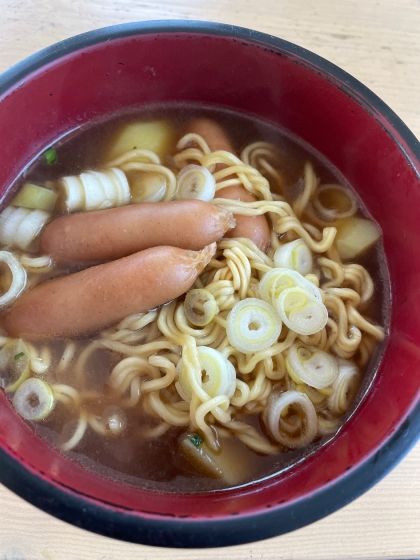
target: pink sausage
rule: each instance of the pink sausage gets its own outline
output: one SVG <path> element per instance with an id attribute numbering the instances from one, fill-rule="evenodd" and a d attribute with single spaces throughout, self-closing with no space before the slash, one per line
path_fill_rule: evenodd
<path id="1" fill-rule="evenodd" d="M 26 293 L 15 302 L 5 317 L 4 327 L 10 336 L 35 340 L 48 338 L 81 336 L 99 331 L 135 313 L 144 312 L 155 308 L 180 296 L 188 290 L 215 253 L 216 247 L 215 243 L 197 252 L 167 246 L 148 249 L 118 260 L 92 267 L 79 272 L 43 282 Z"/>
<path id="2" fill-rule="evenodd" d="M 270 230 L 266 219 L 264 215 L 256 216 L 244 216 L 235 214 L 236 227 L 226 232 L 225 237 L 232 238 L 237 238 L 244 237 L 252 240 L 262 252 L 266 252 L 270 243 Z M 231 186 L 219 190 L 216 194 L 217 197 L 247 202 L 252 202 L 258 200 L 242 186 Z"/>
<path id="3" fill-rule="evenodd" d="M 120 258 L 152 247 L 168 245 L 191 250 L 198 250 L 221 239 L 224 235 L 236 223 L 231 213 L 210 203 L 197 200 L 179 201 L 135 204 L 123 207 L 69 215 L 55 219 L 46 228 L 41 238 L 40 246 L 41 252 L 50 256 L 58 263 L 64 264 L 101 262 Z"/>
<path id="4" fill-rule="evenodd" d="M 245 237 L 252 240 L 263 252 L 266 252 L 270 244 L 270 229 L 267 221 L 264 215 L 258 216 L 249 216 L 235 215 L 236 222 L 236 226 L 228 231 L 224 236 L 231 238 Z M 188 123 L 186 129 L 186 133 L 196 133 L 203 137 L 206 141 L 211 151 L 224 150 L 234 154 L 235 151 L 226 133 L 222 127 L 213 120 L 205 118 L 197 118 Z M 216 193 L 216 197 L 249 202 L 258 200 L 242 186 L 234 186 L 221 189 Z M 226 166 L 218 164 L 218 170 Z"/>

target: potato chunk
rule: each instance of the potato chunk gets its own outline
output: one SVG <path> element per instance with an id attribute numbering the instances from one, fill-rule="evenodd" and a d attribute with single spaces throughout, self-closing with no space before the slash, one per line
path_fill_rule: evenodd
<path id="1" fill-rule="evenodd" d="M 255 456 L 239 441 L 235 437 L 225 438 L 221 441 L 221 449 L 217 452 L 209 448 L 199 435 L 189 433 L 182 436 L 180 440 L 180 449 L 185 458 L 199 471 L 212 478 L 219 478 L 231 486 L 238 485 L 251 479 L 255 466 Z"/>
<path id="2" fill-rule="evenodd" d="M 345 261 L 353 259 L 359 256 L 380 239 L 381 235 L 381 231 L 379 227 L 375 222 L 359 217 L 352 216 L 339 223 L 337 229 L 337 235 L 335 241 L 337 249 L 341 258 Z"/>
<path id="3" fill-rule="evenodd" d="M 135 122 L 125 125 L 119 129 L 115 137 L 107 154 L 107 160 L 110 161 L 121 156 L 123 154 L 134 149 L 144 149 L 153 151 L 162 159 L 170 150 L 174 143 L 175 135 L 172 126 L 166 121 L 151 121 L 149 122 Z"/>

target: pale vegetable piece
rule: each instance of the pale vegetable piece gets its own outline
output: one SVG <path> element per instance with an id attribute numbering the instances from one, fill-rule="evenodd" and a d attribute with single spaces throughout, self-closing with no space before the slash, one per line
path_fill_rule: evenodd
<path id="1" fill-rule="evenodd" d="M 295 389 L 307 395 L 308 397 L 314 405 L 318 406 L 325 403 L 326 398 L 325 392 L 328 391 L 332 392 L 331 388 L 320 390 L 315 389 L 304 383 L 300 382 L 301 383 L 296 383 Z"/>
<path id="2" fill-rule="evenodd" d="M 219 309 L 212 293 L 204 289 L 192 289 L 186 295 L 184 305 L 185 314 L 189 322 L 196 326 L 205 326 L 211 322 L 215 316 L 219 313 Z"/>
<path id="3" fill-rule="evenodd" d="M 55 401 L 52 388 L 49 384 L 38 378 L 31 378 L 23 383 L 17 390 L 13 399 L 13 404 L 16 410 L 24 419 L 34 421 L 42 420 L 47 417 L 53 408 Z"/>
<path id="4" fill-rule="evenodd" d="M 123 206 L 129 204 L 130 200 L 130 190 L 127 178 L 124 172 L 117 168 L 111 168 L 107 170 L 100 173 L 107 176 L 112 182 L 114 186 L 115 191 L 114 206 L 118 207 Z"/>
<path id="5" fill-rule="evenodd" d="M 54 208 L 58 195 L 53 191 L 37 185 L 29 183 L 25 183 L 14 198 L 11 204 L 15 206 L 46 211 L 50 211 Z"/>
<path id="6" fill-rule="evenodd" d="M 114 188 L 110 193 L 106 188 L 107 184 L 106 177 L 105 181 L 102 181 L 100 175 L 96 172 L 89 172 L 85 173 L 82 173 L 79 177 L 84 189 L 85 197 L 84 209 L 88 211 L 108 208 L 114 206 L 116 201 L 116 192 Z"/>
<path id="7" fill-rule="evenodd" d="M 333 221 L 349 217 L 355 214 L 357 210 L 357 203 L 355 198 L 351 191 L 342 186 L 333 184 L 324 184 L 317 188 L 312 199 L 312 203 L 316 211 L 321 218 L 327 221 Z"/>
<path id="8" fill-rule="evenodd" d="M 14 243 L 18 248 L 29 251 L 34 250 L 31 246 L 33 242 L 39 234 L 50 218 L 50 214 L 42 210 L 32 210 L 22 221 L 17 229 L 15 236 Z"/>
<path id="9" fill-rule="evenodd" d="M 4 210 L 0 216 L 0 241 L 2 244 L 10 246 L 15 244 L 15 240 L 16 234 L 20 225 L 26 217 L 30 214 L 31 210 L 23 208 L 15 208 L 14 206 L 10 206 Z"/>
<path id="10" fill-rule="evenodd" d="M 50 216 L 47 212 L 40 210 L 33 210 L 25 208 L 16 208 L 11 206 L 4 210 L 0 217 L 0 242 L 9 246 L 15 246 L 24 250 L 31 250 L 30 246 L 38 235 L 45 224 L 49 220 Z"/>
<path id="11" fill-rule="evenodd" d="M 313 441 L 317 434 L 317 416 L 314 406 L 308 396 L 298 391 L 289 390 L 281 394 L 271 393 L 268 404 L 264 414 L 264 421 L 270 433 L 274 439 L 286 447 L 293 448 L 303 447 Z"/>
<path id="12" fill-rule="evenodd" d="M 338 367 L 337 362 L 333 355 L 326 352 L 315 347 L 306 346 L 302 343 L 296 341 L 288 350 L 285 362 L 286 368 L 289 374 L 296 383 L 304 382 L 311 387 L 318 389 L 324 389 L 332 385 L 338 376 Z"/>
<path id="13" fill-rule="evenodd" d="M 215 180 L 213 176 L 207 168 L 192 164 L 182 168 L 177 177 L 177 189 L 175 194 L 175 198 L 180 200 L 191 199 L 196 199 L 205 201 L 209 201 L 213 199 L 215 194 Z"/>
<path id="14" fill-rule="evenodd" d="M 197 350 L 202 370 L 202 386 L 205 392 L 212 398 L 221 395 L 225 395 L 231 398 L 235 392 L 236 386 L 236 372 L 234 367 L 225 356 L 218 351 L 209 347 L 201 346 Z M 179 379 L 175 385 L 181 397 L 188 402 L 191 400 L 192 396 L 191 386 L 189 382 L 187 372 L 181 359 L 177 367 Z"/>
<path id="15" fill-rule="evenodd" d="M 157 173 L 146 173 L 133 171 L 127 173 L 129 181 L 131 193 L 131 199 L 132 203 L 151 202 L 159 202 L 164 199 L 166 191 L 166 179 L 164 175 Z"/>
<path id="16" fill-rule="evenodd" d="M 281 245 L 276 251 L 274 257 L 274 264 L 276 268 L 283 268 L 292 269 L 304 276 L 312 272 L 312 255 L 311 251 L 302 239 L 297 239 L 297 240 Z"/>
<path id="17" fill-rule="evenodd" d="M 65 177 L 60 180 L 57 186 L 62 189 L 64 193 L 64 197 L 65 201 L 66 209 L 71 212 L 82 210 L 84 209 L 85 199 L 85 193 L 83 185 L 79 178 L 75 176 L 70 177 Z"/>
<path id="18" fill-rule="evenodd" d="M 262 299 L 275 307 L 275 303 L 281 292 L 287 289 L 298 287 L 302 288 L 308 291 L 317 299 L 321 302 L 321 294 L 317 286 L 305 278 L 300 274 L 297 271 L 285 268 L 274 268 L 268 272 L 265 273 L 259 284 L 259 294 Z"/>
<path id="19" fill-rule="evenodd" d="M 99 194 L 102 190 L 102 195 L 101 200 L 98 201 L 102 208 L 108 208 L 117 205 L 117 202 L 119 194 L 118 189 L 111 175 L 107 172 L 89 171 L 88 173 L 79 175 L 83 185 L 84 183 L 82 178 L 85 174 L 88 181 L 93 181 L 93 186 L 97 187 L 91 191 Z M 90 193 L 87 187 L 89 183 L 85 183 L 85 206 L 88 211 L 89 209 L 89 199 Z M 96 207 L 94 200 L 96 195 L 93 196 L 92 206 Z"/>
<path id="20" fill-rule="evenodd" d="M 375 222 L 362 218 L 354 216 L 346 219 L 337 225 L 337 234 L 335 239 L 335 243 L 340 257 L 344 260 L 349 260 L 358 257 L 379 240 L 381 236 L 381 231 L 379 227 Z"/>
<path id="21" fill-rule="evenodd" d="M 102 414 L 101 419 L 109 435 L 119 435 L 126 429 L 127 425 L 127 417 L 125 413 L 122 409 L 114 405 L 112 405 L 105 408 Z"/>
<path id="22" fill-rule="evenodd" d="M 20 262 L 25 269 L 31 272 L 39 272 L 43 269 L 48 269 L 53 265 L 51 257 L 47 255 L 36 257 L 32 257 L 28 255 L 22 254 L 18 257 Z"/>
<path id="23" fill-rule="evenodd" d="M 130 201 L 130 188 L 125 174 L 120 170 L 116 168 L 112 168 L 102 172 L 92 171 L 88 171 L 78 176 L 72 177 L 64 177 L 59 181 L 58 186 L 64 193 L 65 205 L 67 210 L 71 212 L 87 210 L 87 211 L 96 210 L 127 205 Z"/>
<path id="24" fill-rule="evenodd" d="M 289 329 L 299 334 L 305 335 L 309 335 L 317 333 L 326 325 L 328 318 L 328 311 L 325 305 L 310 292 L 300 287 L 293 287 L 282 291 L 276 301 L 276 308 L 280 317 Z"/>
<path id="25" fill-rule="evenodd" d="M 3 262 L 8 266 L 12 275 L 12 281 L 6 293 L 3 294 L 0 298 L 0 308 L 6 306 L 16 299 L 25 287 L 27 278 L 25 269 L 16 257 L 11 253 L 7 251 L 0 251 L 0 263 Z"/>
<path id="26" fill-rule="evenodd" d="M 179 380 L 182 377 L 182 383 L 180 380 L 176 381 L 175 383 L 175 387 L 179 395 L 183 400 L 187 402 L 191 402 L 192 398 L 192 389 L 186 374 L 183 369 L 183 362 L 181 359 L 178 365 L 177 370 L 179 373 Z"/>
<path id="27" fill-rule="evenodd" d="M 137 149 L 149 150 L 155 153 L 162 159 L 167 155 L 175 141 L 175 136 L 173 128 L 169 122 L 165 121 L 153 121 L 149 122 L 136 122 L 123 125 L 117 133 L 113 142 L 110 142 L 111 146 L 107 154 L 107 160 L 110 161 L 115 159 L 127 152 Z"/>
<path id="28" fill-rule="evenodd" d="M 27 346 L 21 339 L 17 339 L 6 344 L 0 351 L 0 382 L 7 392 L 15 392 L 25 380 L 30 377 L 29 356 L 29 352 Z"/>
<path id="29" fill-rule="evenodd" d="M 361 381 L 361 374 L 356 365 L 349 361 L 342 359 L 338 359 L 338 368 L 339 372 L 337 378 L 332 385 L 333 393 L 332 395 L 328 397 L 328 406 L 332 413 L 339 415 L 344 414 L 350 407 L 358 391 Z"/>
<path id="30" fill-rule="evenodd" d="M 276 342 L 281 332 L 282 324 L 280 319 L 272 306 L 266 302 L 256 298 L 247 298 L 236 303 L 230 312 L 227 318 L 227 336 L 230 343 L 234 348 L 246 354 L 253 353 L 269 348 L 272 344 Z"/>
<path id="31" fill-rule="evenodd" d="M 8 206 L 1 212 L 0 217 L 0 242 L 4 244 L 9 244 L 13 241 L 13 237 L 12 232 L 8 230 L 10 222 L 9 218 L 16 209 L 16 208 L 12 206 Z M 24 214 L 27 215 L 27 213 Z"/>
<path id="32" fill-rule="evenodd" d="M 221 440 L 221 450 L 216 452 L 209 447 L 200 435 L 196 434 L 186 434 L 180 438 L 180 451 L 189 462 L 204 475 L 213 478 L 217 478 L 222 480 L 230 486 L 234 486 L 242 483 L 249 479 L 252 474 L 254 467 L 250 454 L 238 440 L 234 437 Z"/>
<path id="33" fill-rule="evenodd" d="M 288 269 L 274 268 L 268 272 L 265 273 L 258 285 L 259 296 L 265 301 L 270 304 L 274 303 L 283 290 L 296 286 L 296 281 L 293 275 L 288 273 Z"/>

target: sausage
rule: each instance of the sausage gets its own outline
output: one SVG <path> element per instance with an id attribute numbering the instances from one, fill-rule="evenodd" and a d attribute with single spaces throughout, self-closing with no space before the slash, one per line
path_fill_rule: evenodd
<path id="1" fill-rule="evenodd" d="M 46 228 L 40 240 L 40 248 L 43 253 L 52 257 L 55 262 L 62 264 L 91 263 L 117 259 L 151 247 L 169 245 L 191 250 L 198 250 L 222 238 L 227 230 L 235 225 L 235 221 L 231 213 L 210 203 L 197 200 L 179 201 L 135 204 L 123 207 L 69 215 L 55 219 Z"/>
<path id="2" fill-rule="evenodd" d="M 207 143 L 211 151 L 223 150 L 232 153 L 236 153 L 224 129 L 211 119 L 205 118 L 196 118 L 189 122 L 186 127 L 185 133 L 194 133 L 200 135 Z"/>
<path id="3" fill-rule="evenodd" d="M 224 236 L 230 238 L 245 237 L 252 240 L 263 252 L 266 252 L 270 243 L 270 229 L 267 221 L 264 215 L 256 216 L 249 216 L 235 215 L 236 222 L 236 226 L 228 231 Z M 222 150 L 228 151 L 234 154 L 234 149 L 226 133 L 221 126 L 211 119 L 203 118 L 198 118 L 189 122 L 186 128 L 186 133 L 196 133 L 203 137 L 206 141 L 211 151 Z M 258 199 L 241 186 L 234 186 L 221 189 L 216 192 L 216 197 L 238 200 L 246 202 L 256 201 Z M 217 170 L 226 166 L 218 164 Z"/>
<path id="4" fill-rule="evenodd" d="M 270 230 L 266 219 L 264 215 L 254 216 L 233 215 L 236 221 L 236 226 L 225 233 L 225 237 L 232 238 L 237 238 L 244 237 L 252 240 L 261 251 L 266 252 L 270 243 Z M 222 198 L 236 200 L 246 202 L 253 202 L 258 199 L 243 187 L 239 186 L 226 187 L 217 191 L 216 196 Z"/>
<path id="5" fill-rule="evenodd" d="M 216 251 L 216 244 L 214 243 L 197 252 L 166 246 L 148 249 L 112 262 L 95 266 L 73 274 L 45 281 L 29 291 L 16 301 L 5 317 L 4 327 L 10 336 L 36 340 L 57 337 L 73 337 L 94 333 L 115 323 L 132 314 L 150 310 L 180 296 L 189 289 Z"/>

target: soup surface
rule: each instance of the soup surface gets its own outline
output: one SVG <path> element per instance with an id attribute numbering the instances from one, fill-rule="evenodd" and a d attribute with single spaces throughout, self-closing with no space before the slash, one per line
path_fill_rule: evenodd
<path id="1" fill-rule="evenodd" d="M 0 226 L 3 302 L 0 360 L 0 385 L 21 414 L 44 440 L 86 468 L 123 483 L 165 491 L 202 492 L 242 485 L 279 473 L 327 443 L 360 402 L 373 380 L 386 339 L 389 284 L 379 227 L 371 219 L 351 186 L 323 157 L 288 132 L 250 117 L 217 108 L 181 106 L 151 108 L 114 117 L 77 129 L 42 153 L 16 180 L 3 201 Z M 137 216 L 127 215 L 127 207 L 140 208 Z M 179 247 L 175 252 L 161 251 L 161 245 Z M 204 201 L 195 207 L 192 198 Z"/>

